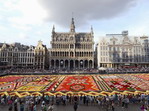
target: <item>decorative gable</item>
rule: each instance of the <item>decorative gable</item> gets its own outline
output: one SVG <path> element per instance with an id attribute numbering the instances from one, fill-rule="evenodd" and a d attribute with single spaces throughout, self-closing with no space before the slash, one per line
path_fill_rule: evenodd
<path id="1" fill-rule="evenodd" d="M 128 36 L 124 36 L 122 44 L 130 44 L 128 45 L 132 44 L 130 38 L 129 40 Z"/>

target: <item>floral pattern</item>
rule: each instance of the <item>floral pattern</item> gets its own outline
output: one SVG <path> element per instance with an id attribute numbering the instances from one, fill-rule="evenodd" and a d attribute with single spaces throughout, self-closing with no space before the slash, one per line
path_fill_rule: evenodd
<path id="1" fill-rule="evenodd" d="M 80 91 L 111 91 L 115 90 L 120 91 L 137 91 L 135 90 L 145 91 L 149 90 L 149 74 L 113 74 L 109 75 L 12 75 L 0 77 L 0 91 L 55 91 L 53 92 L 62 91 L 75 91 L 73 92 Z"/>

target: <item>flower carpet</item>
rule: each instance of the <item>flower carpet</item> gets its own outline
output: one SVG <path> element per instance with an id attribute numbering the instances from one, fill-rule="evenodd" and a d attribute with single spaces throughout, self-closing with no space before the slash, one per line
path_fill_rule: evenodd
<path id="1" fill-rule="evenodd" d="M 98 88 L 95 82 L 92 77 L 93 76 L 68 76 L 70 77 L 66 77 L 56 90 L 57 91 L 97 91 L 102 90 Z"/>
<path id="2" fill-rule="evenodd" d="M 79 74 L 81 75 L 12 75 L 4 76 L 0 77 L 0 92 L 5 92 L 3 91 L 10 92 L 37 92 L 35 91 L 42 92 L 66 92 L 70 92 L 68 91 L 75 92 L 81 92 L 79 91 L 88 92 L 99 92 L 106 91 L 110 92 L 115 91 L 121 91 L 119 92 L 126 91 L 148 91 L 149 89 L 149 74 L 121 74 L 93 75 L 83 75 Z"/>

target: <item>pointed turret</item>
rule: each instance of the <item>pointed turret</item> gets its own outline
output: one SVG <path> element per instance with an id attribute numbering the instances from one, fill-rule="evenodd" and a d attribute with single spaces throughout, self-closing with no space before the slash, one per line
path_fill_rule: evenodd
<path id="1" fill-rule="evenodd" d="M 55 31 L 55 26 L 53 25 L 52 33 L 56 32 Z"/>
<path id="2" fill-rule="evenodd" d="M 91 34 L 93 35 L 94 34 L 92 25 L 91 27 Z"/>
<path id="3" fill-rule="evenodd" d="M 70 29 L 70 32 L 75 32 L 75 27 L 74 22 L 74 18 L 72 18 Z"/>

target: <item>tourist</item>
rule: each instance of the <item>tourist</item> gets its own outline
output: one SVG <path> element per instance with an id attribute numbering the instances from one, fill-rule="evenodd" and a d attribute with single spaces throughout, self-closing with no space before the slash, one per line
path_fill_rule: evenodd
<path id="1" fill-rule="evenodd" d="M 146 107 L 144 110 L 144 111 L 148 111 Z"/>
<path id="2" fill-rule="evenodd" d="M 66 105 L 66 96 L 64 94 L 62 97 L 63 105 Z"/>
<path id="3" fill-rule="evenodd" d="M 141 111 L 144 111 L 145 107 L 144 104 L 140 107 Z"/>
<path id="4" fill-rule="evenodd" d="M 83 99 L 83 103 L 86 104 L 86 96 L 84 95 Z"/>
<path id="5" fill-rule="evenodd" d="M 147 107 L 147 111 L 149 111 L 149 104 Z"/>
<path id="6" fill-rule="evenodd" d="M 53 111 L 54 109 L 54 107 L 53 102 L 50 106 L 49 104 L 48 111 Z"/>
<path id="7" fill-rule="evenodd" d="M 86 104 L 88 107 L 89 101 L 89 97 L 87 95 L 86 100 Z"/>
<path id="8" fill-rule="evenodd" d="M 18 111 L 18 106 L 16 100 L 14 103 L 14 111 Z"/>
<path id="9" fill-rule="evenodd" d="M 124 108 L 125 104 L 125 98 L 126 97 L 122 98 L 122 108 Z"/>
<path id="10" fill-rule="evenodd" d="M 125 108 L 128 108 L 129 100 L 129 98 L 127 96 L 124 101 L 125 103 Z"/>
<path id="11" fill-rule="evenodd" d="M 12 111 L 13 107 L 12 104 L 10 104 L 8 110 L 8 111 Z"/>
<path id="12" fill-rule="evenodd" d="M 112 102 L 111 107 L 112 111 L 115 111 L 114 102 Z"/>
<path id="13" fill-rule="evenodd" d="M 25 111 L 29 111 L 29 100 L 27 98 L 25 104 L 24 110 L 25 108 Z"/>
<path id="14" fill-rule="evenodd" d="M 1 100 L 1 104 L 4 105 L 5 105 L 5 101 L 4 96 Z"/>
<path id="15" fill-rule="evenodd" d="M 147 95 L 147 102 L 149 106 L 149 95 Z"/>
<path id="16" fill-rule="evenodd" d="M 45 103 L 42 103 L 41 107 L 41 111 L 47 111 L 47 107 L 46 107 Z"/>
<path id="17" fill-rule="evenodd" d="M 24 111 L 24 103 L 22 101 L 20 104 L 20 111 Z"/>
<path id="18" fill-rule="evenodd" d="M 37 107 L 35 103 L 33 106 L 33 111 L 37 111 Z"/>
<path id="19" fill-rule="evenodd" d="M 11 98 L 8 100 L 8 105 L 12 105 L 13 102 Z"/>
<path id="20" fill-rule="evenodd" d="M 78 107 L 78 103 L 76 101 L 74 104 L 74 111 L 77 111 Z"/>

